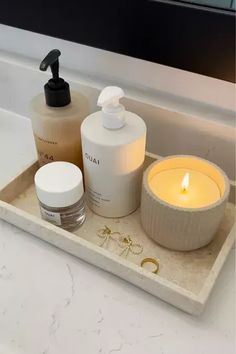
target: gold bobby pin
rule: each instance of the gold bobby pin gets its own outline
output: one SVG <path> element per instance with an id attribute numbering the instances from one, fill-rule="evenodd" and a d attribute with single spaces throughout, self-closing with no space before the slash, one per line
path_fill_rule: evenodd
<path id="1" fill-rule="evenodd" d="M 122 252 L 120 254 L 121 257 L 124 253 L 126 258 L 130 252 L 135 255 L 138 255 L 142 253 L 143 252 L 143 248 L 142 245 L 138 244 L 139 243 L 134 243 L 130 236 L 128 234 L 127 236 L 119 239 L 118 241 L 118 245 L 122 248 L 123 248 Z"/>
<path id="2" fill-rule="evenodd" d="M 113 235 L 117 234 L 120 235 L 120 232 L 112 232 L 112 231 L 109 227 L 105 225 L 104 228 L 100 229 L 96 232 L 97 236 L 103 239 L 102 243 L 98 246 L 103 247 L 106 243 L 106 246 L 107 248 L 110 240 L 116 241 L 116 239 Z"/>
<path id="3" fill-rule="evenodd" d="M 141 267 L 145 266 L 144 265 L 144 264 L 149 263 L 154 264 L 154 268 L 151 272 L 155 274 L 157 274 L 159 269 L 159 263 L 156 259 L 152 258 L 146 258 L 142 260 L 141 263 Z"/>

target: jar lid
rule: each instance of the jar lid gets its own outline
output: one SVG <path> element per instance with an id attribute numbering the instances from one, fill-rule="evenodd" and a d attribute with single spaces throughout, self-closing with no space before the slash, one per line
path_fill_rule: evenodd
<path id="1" fill-rule="evenodd" d="M 49 163 L 43 166 L 36 172 L 34 180 L 35 180 L 36 191 L 39 201 L 44 204 L 50 207 L 67 207 L 72 205 L 76 203 L 80 200 L 84 193 L 82 173 L 80 169 L 72 163 L 59 161 L 55 162 Z"/>

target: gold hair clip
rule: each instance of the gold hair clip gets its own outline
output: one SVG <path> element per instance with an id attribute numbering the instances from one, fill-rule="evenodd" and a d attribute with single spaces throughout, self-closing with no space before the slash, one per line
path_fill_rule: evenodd
<path id="1" fill-rule="evenodd" d="M 105 225 L 104 228 L 100 229 L 96 232 L 97 236 L 103 239 L 102 243 L 98 246 L 103 247 L 106 243 L 106 246 L 107 248 L 110 240 L 117 241 L 115 237 L 113 236 L 116 234 L 120 235 L 120 233 L 118 232 L 112 232 L 112 231 L 109 227 Z"/>
<path id="2" fill-rule="evenodd" d="M 118 241 L 118 245 L 123 249 L 120 255 L 121 257 L 124 253 L 126 258 L 130 252 L 135 255 L 138 255 L 142 253 L 143 252 L 143 248 L 142 245 L 138 244 L 139 243 L 134 243 L 130 236 L 128 234 L 127 236 L 119 239 Z"/>
<path id="3" fill-rule="evenodd" d="M 152 273 L 157 274 L 159 269 L 159 264 L 158 260 L 157 260 L 153 258 L 146 258 L 142 260 L 141 263 L 141 267 L 145 268 L 144 267 L 144 264 L 150 263 L 154 265 L 153 270 L 151 270 Z"/>

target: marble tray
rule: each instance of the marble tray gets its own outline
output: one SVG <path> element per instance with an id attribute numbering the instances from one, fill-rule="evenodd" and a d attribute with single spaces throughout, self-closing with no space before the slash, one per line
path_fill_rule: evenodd
<path id="1" fill-rule="evenodd" d="M 82 227 L 73 233 L 63 230 L 41 219 L 33 182 L 33 177 L 39 165 L 35 162 L 13 180 L 8 183 L 0 192 L 0 217 L 6 221 L 67 252 L 120 277 L 161 299 L 191 314 L 197 315 L 202 312 L 216 280 L 234 242 L 235 235 L 234 212 L 234 205 L 229 203 L 220 228 L 214 239 L 207 247 L 191 252 L 178 252 L 168 250 L 158 245 L 148 238 L 141 227 L 139 210 L 129 216 L 118 219 L 108 219 L 95 215 L 88 208 L 86 220 Z M 104 227 L 106 225 L 112 229 L 131 236 L 133 240 L 143 246 L 143 253 L 137 256 L 130 253 L 126 258 L 120 255 L 121 251 L 116 242 L 110 242 L 108 248 L 103 248 L 99 246 L 102 240 L 95 234 L 97 230 Z M 146 269 L 140 267 L 141 260 L 147 257 L 154 257 L 160 260 L 160 268 L 157 276 Z M 153 161 L 153 157 L 147 156 L 146 161 L 147 166 Z"/>

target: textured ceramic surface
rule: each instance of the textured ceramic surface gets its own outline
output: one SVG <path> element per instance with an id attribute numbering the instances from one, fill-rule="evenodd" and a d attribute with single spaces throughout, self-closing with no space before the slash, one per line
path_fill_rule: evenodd
<path id="1" fill-rule="evenodd" d="M 172 156 L 162 159 L 157 162 L 153 162 L 147 169 L 144 174 L 143 179 L 141 205 L 141 219 L 142 225 L 146 233 L 156 242 L 163 246 L 173 250 L 184 251 L 188 251 L 198 249 L 210 243 L 218 229 L 224 214 L 229 195 L 230 187 L 229 182 L 224 172 L 212 163 L 206 163 L 212 168 L 222 177 L 222 197 L 216 202 L 206 207 L 198 208 L 187 208 L 174 206 L 162 200 L 155 195 L 148 184 L 150 174 L 159 165 L 164 162 L 174 161 L 176 159 L 180 159 L 180 167 L 181 165 L 181 160 L 194 159 L 204 163 L 206 162 L 205 160 L 189 156 Z"/>

